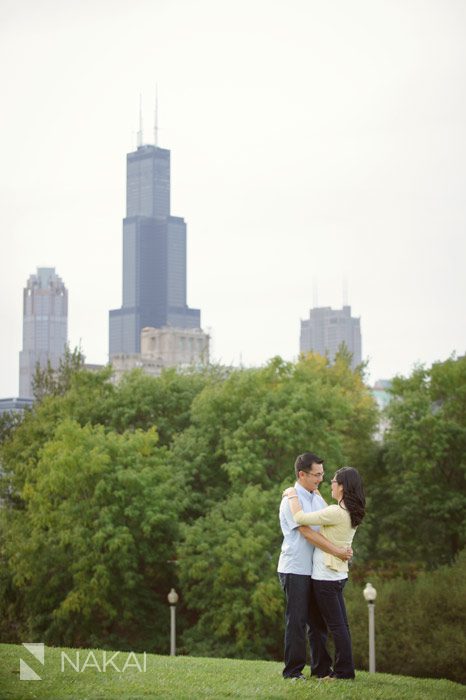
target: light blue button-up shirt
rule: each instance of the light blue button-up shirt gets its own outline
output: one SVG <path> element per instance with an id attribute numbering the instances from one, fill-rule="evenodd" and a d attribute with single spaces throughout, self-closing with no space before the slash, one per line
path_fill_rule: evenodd
<path id="1" fill-rule="evenodd" d="M 279 516 L 280 523 L 284 538 L 277 569 L 278 573 L 289 573 L 312 576 L 312 564 L 314 548 L 299 532 L 299 526 L 294 520 L 287 497 L 284 497 L 280 505 Z M 295 485 L 303 511 L 307 512 L 318 511 L 327 506 L 321 496 L 308 491 L 296 481 Z M 319 526 L 313 526 L 312 529 L 318 531 Z"/>

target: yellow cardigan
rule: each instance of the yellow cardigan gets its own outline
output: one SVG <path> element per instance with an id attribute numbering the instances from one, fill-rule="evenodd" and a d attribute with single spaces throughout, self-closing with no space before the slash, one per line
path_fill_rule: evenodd
<path id="1" fill-rule="evenodd" d="M 331 505 L 321 510 L 310 512 L 299 511 L 293 516 L 296 523 L 300 525 L 321 525 L 320 532 L 331 542 L 337 546 L 344 547 L 351 545 L 356 529 L 351 526 L 351 520 L 348 511 L 338 505 Z M 348 563 L 330 554 L 324 552 L 324 561 L 326 566 L 333 570 L 340 572 L 348 572 Z"/>

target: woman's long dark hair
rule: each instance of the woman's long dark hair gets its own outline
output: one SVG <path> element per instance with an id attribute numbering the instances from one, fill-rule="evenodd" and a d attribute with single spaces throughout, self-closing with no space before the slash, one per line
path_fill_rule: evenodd
<path id="1" fill-rule="evenodd" d="M 337 483 L 343 486 L 343 497 L 345 508 L 349 512 L 351 520 L 352 527 L 358 526 L 362 521 L 365 515 L 365 497 L 362 479 L 357 470 L 351 467 L 342 467 L 336 471 L 335 476 Z"/>

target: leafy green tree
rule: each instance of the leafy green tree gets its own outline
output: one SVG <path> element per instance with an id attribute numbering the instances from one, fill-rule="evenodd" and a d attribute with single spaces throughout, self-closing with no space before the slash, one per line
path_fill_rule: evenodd
<path id="1" fill-rule="evenodd" d="M 167 615 L 165 597 L 172 580 L 166 562 L 172 555 L 172 545 L 177 529 L 177 513 L 173 493 L 172 475 L 165 462 L 165 449 L 157 447 L 157 431 L 106 432 L 102 426 L 82 426 L 68 418 L 57 427 L 54 437 L 43 446 L 33 472 L 25 477 L 20 496 L 24 505 L 23 510 L 9 509 L 4 513 L 6 529 L 4 548 L 14 585 L 22 596 L 29 635 L 53 644 L 86 645 L 165 649 L 164 620 Z"/>
<path id="2" fill-rule="evenodd" d="M 409 378 L 397 377 L 392 386 L 393 399 L 388 410 L 390 428 L 386 434 L 384 449 L 373 478 L 372 495 L 375 517 L 379 521 L 374 530 L 374 545 L 380 553 L 387 557 L 417 559 L 432 567 L 451 561 L 464 546 L 466 535 L 466 357 L 453 358 L 435 364 L 429 369 L 417 367 Z"/>
<path id="3" fill-rule="evenodd" d="M 0 464 L 4 465 L 4 477 L 0 482 L 0 497 L 11 497 L 19 505 L 19 494 L 27 472 L 31 478 L 41 449 L 51 437 L 59 424 L 67 418 L 75 420 L 83 427 L 88 424 L 105 426 L 106 431 L 147 430 L 156 425 L 159 436 L 159 445 L 168 445 L 178 433 L 188 427 L 190 420 L 190 409 L 193 399 L 211 379 L 209 372 L 180 374 L 170 369 L 159 377 L 148 377 L 137 371 L 126 375 L 122 382 L 116 385 L 111 381 L 112 371 L 110 367 L 96 372 L 83 369 L 76 350 L 72 355 L 67 353 L 59 370 L 50 374 L 45 370 L 39 372 L 40 400 L 35 403 L 32 411 L 26 412 L 24 419 L 6 418 L 0 424 Z"/>
<path id="4" fill-rule="evenodd" d="M 24 508 L 21 493 L 26 479 L 33 484 L 35 472 L 41 452 L 48 441 L 53 438 L 56 428 L 66 419 L 76 420 L 83 426 L 89 423 L 104 424 L 109 422 L 108 407 L 115 389 L 110 380 L 111 372 L 107 369 L 98 372 L 91 372 L 84 370 L 75 370 L 69 378 L 70 388 L 63 394 L 59 393 L 43 394 L 41 400 L 34 403 L 32 410 L 26 411 L 19 422 L 11 428 L 0 443 L 0 463 L 2 467 L 0 482 L 0 498 L 6 499 L 10 507 Z"/>
<path id="5" fill-rule="evenodd" d="M 58 368 L 54 369 L 48 359 L 46 366 L 42 367 L 37 363 L 32 381 L 33 391 L 33 395 L 36 401 L 42 400 L 45 396 L 52 395 L 63 395 L 69 389 L 72 377 L 80 370 L 84 367 L 85 358 L 80 349 L 76 348 L 72 351 L 66 345 L 64 354 L 60 359 Z"/>
<path id="6" fill-rule="evenodd" d="M 3 639 L 18 641 L 24 633 L 40 634 L 51 640 L 66 640 L 72 644 L 112 640 L 115 647 L 132 640 L 133 646 L 149 638 L 149 648 L 159 645 L 165 650 L 165 626 L 158 622 L 168 616 L 165 594 L 175 583 L 173 561 L 177 524 L 173 509 L 167 506 L 170 517 L 160 519 L 161 526 L 148 533 L 145 519 L 166 507 L 164 499 L 174 482 L 167 452 L 155 438 L 155 426 L 161 424 L 164 444 L 168 444 L 189 424 L 191 401 L 217 371 L 180 374 L 170 370 L 158 378 L 147 377 L 138 372 L 129 375 L 117 386 L 111 380 L 111 367 L 95 373 L 85 370 L 76 354 L 66 354 L 59 371 L 38 373 L 38 400 L 20 421 L 4 419 L 0 449 L 0 494 L 4 507 L 0 512 L 0 629 Z M 131 604 L 129 591 L 121 605 L 109 602 L 108 592 L 125 590 L 116 564 L 125 565 L 129 577 L 130 564 L 113 549 L 112 557 L 96 550 L 97 559 L 79 554 L 85 542 L 95 543 L 90 526 L 100 527 L 105 513 L 114 515 L 100 532 L 108 531 L 121 515 L 121 508 L 128 514 L 131 490 L 122 491 L 121 484 L 130 473 L 138 485 L 140 505 L 139 521 L 145 532 L 133 534 L 145 551 L 133 560 L 146 571 L 135 587 L 137 591 Z M 55 501 L 49 488 L 67 475 L 68 480 Z M 97 569 L 108 579 L 99 598 L 95 582 Z M 138 445 L 145 440 L 152 444 L 145 455 L 138 454 Z M 79 477 L 85 481 L 85 494 L 76 502 L 79 492 Z M 94 581 L 95 592 L 85 588 L 85 580 Z M 39 523 L 39 513 L 44 523 L 29 536 L 31 528 Z M 143 623 L 135 622 L 140 611 Z M 146 556 L 148 565 L 141 563 Z"/>
<path id="7" fill-rule="evenodd" d="M 275 658 L 280 652 L 282 641 L 279 624 L 282 614 L 282 595 L 276 574 L 276 555 L 281 541 L 277 527 L 278 494 L 255 485 L 247 487 L 242 494 L 236 493 L 211 508 L 206 516 L 198 518 L 192 526 L 184 526 L 185 538 L 179 549 L 180 581 L 185 606 L 196 611 L 196 616 L 187 617 L 191 622 L 184 635 L 185 647 L 201 655 Z"/>
<path id="8" fill-rule="evenodd" d="M 324 357 L 310 355 L 294 365 L 275 357 L 265 368 L 234 371 L 224 382 L 210 384 L 194 399 L 191 409 L 191 425 L 173 444 L 172 456 L 179 465 L 185 465 L 190 489 L 189 516 L 205 513 L 205 494 L 217 500 L 224 489 L 242 490 L 247 484 L 256 483 L 268 488 L 290 477 L 296 455 L 310 448 L 325 456 L 330 470 L 347 462 L 359 466 L 364 463 L 373 448 L 372 434 L 376 423 L 376 406 L 359 374 L 351 372 L 347 364 L 328 365 Z M 202 495 L 202 502 L 197 506 L 197 494 Z"/>
<path id="9" fill-rule="evenodd" d="M 108 422 L 110 427 L 120 432 L 126 430 L 139 428 L 145 430 L 156 424 L 161 445 L 169 445 L 177 435 L 189 426 L 191 405 L 194 399 L 210 381 L 215 372 L 208 370 L 200 372 L 185 372 L 181 373 L 174 369 L 167 369 L 158 377 L 151 377 L 143 374 L 141 370 L 135 370 L 126 374 L 117 386 L 107 406 Z"/>
<path id="10" fill-rule="evenodd" d="M 18 641 L 25 634 L 36 634 L 48 640 L 79 644 L 94 643 L 141 646 L 145 640 L 152 647 L 165 649 L 166 624 L 158 624 L 168 615 L 165 594 L 176 581 L 172 563 L 178 520 L 175 516 L 182 501 L 171 507 L 174 480 L 166 449 L 161 447 L 189 425 L 191 402 L 218 370 L 182 374 L 169 370 L 156 379 L 134 371 L 116 386 L 111 380 L 111 367 L 93 373 L 83 368 L 81 354 L 67 352 L 57 372 L 47 368 L 36 373 L 36 403 L 21 419 L 3 419 L 0 449 L 0 497 L 5 508 L 0 509 L 0 630 L 3 639 Z M 129 512 L 137 506 L 139 514 L 126 525 Z M 129 552 L 124 549 L 130 541 L 138 542 Z M 164 443 L 154 431 L 160 424 Z M 155 526 L 150 532 L 148 522 Z"/>
<path id="11" fill-rule="evenodd" d="M 11 435 L 17 427 L 21 424 L 23 417 L 23 413 L 20 411 L 4 411 L 0 416 L 0 445 L 4 443 Z"/>

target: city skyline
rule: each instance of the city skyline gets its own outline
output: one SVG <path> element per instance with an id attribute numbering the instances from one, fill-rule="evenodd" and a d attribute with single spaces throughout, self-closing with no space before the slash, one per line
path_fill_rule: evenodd
<path id="1" fill-rule="evenodd" d="M 124 154 L 136 148 L 139 93 L 143 93 L 143 122 L 152 123 L 156 81 L 159 95 L 159 141 L 172 155 L 173 212 L 181 212 L 189 224 L 187 297 L 194 308 L 202 308 L 204 329 L 211 335 L 211 361 L 259 366 L 276 354 L 290 361 L 298 356 L 300 322 L 313 304 L 317 287 L 319 306 L 341 307 L 343 279 L 348 279 L 347 299 L 362 322 L 363 360 L 368 359 L 371 380 L 409 373 L 416 362 L 429 364 L 465 350 L 466 166 L 466 5 L 453 0 L 398 3 L 292 2 L 216 3 L 212 1 L 160 3 L 98 0 L 91 6 L 46 0 L 39 6 L 27 0 L 23 3 L 2 3 L 0 21 L 4 107 L 1 114 L 0 229 L 0 315 L 5 332 L 0 349 L 0 396 L 16 396 L 21 342 L 21 303 L 24 281 L 35 267 L 56 267 L 70 291 L 69 340 L 71 347 L 81 344 L 89 363 L 106 363 L 108 350 L 108 312 L 121 304 L 121 235 L 125 190 Z"/>

